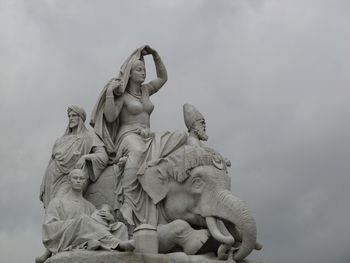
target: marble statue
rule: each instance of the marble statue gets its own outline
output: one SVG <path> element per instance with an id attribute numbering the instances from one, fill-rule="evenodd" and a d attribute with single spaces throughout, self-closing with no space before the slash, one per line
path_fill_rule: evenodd
<path id="1" fill-rule="evenodd" d="M 109 224 L 115 220 L 109 210 L 107 205 L 98 210 L 88 201 L 83 196 L 82 191 L 88 180 L 87 175 L 80 169 L 73 169 L 68 176 L 68 181 L 70 185 L 70 189 L 63 196 L 54 198 L 50 203 L 46 210 L 45 218 L 43 226 L 43 242 L 45 246 L 51 253 L 55 254 L 61 251 L 71 250 L 77 248 L 81 248 L 90 250 L 103 249 L 133 250 L 132 240 L 128 240 L 127 230 L 125 225 L 119 222 L 113 225 Z"/>
<path id="2" fill-rule="evenodd" d="M 196 107 L 190 104 L 183 104 L 183 111 L 185 124 L 188 130 L 188 138 L 186 144 L 189 145 L 204 147 L 205 149 L 213 154 L 213 156 L 217 156 L 217 158 L 222 159 L 222 156 L 215 150 L 205 146 L 201 141 L 208 141 L 208 136 L 206 133 L 206 123 L 204 117 Z M 225 157 L 224 159 L 227 167 L 231 167 L 231 161 Z"/>
<path id="3" fill-rule="evenodd" d="M 188 134 L 187 144 L 190 145 L 199 146 L 203 146 L 203 143 L 200 141 L 206 141 L 208 140 L 208 136 L 206 133 L 206 124 L 205 120 L 203 116 L 193 105 L 189 104 L 184 104 L 183 107 L 183 111 L 185 124 L 188 130 L 189 136 Z"/>
<path id="4" fill-rule="evenodd" d="M 142 186 L 156 204 L 161 213 L 160 214 L 159 223 L 171 222 L 178 219 L 182 219 L 191 225 L 208 229 L 212 237 L 220 243 L 237 247 L 239 249 L 234 256 L 235 260 L 240 260 L 246 257 L 255 248 L 260 249 L 260 245 L 256 240 L 256 226 L 255 221 L 246 204 L 230 192 L 230 177 L 228 176 L 226 162 L 223 158 L 218 159 L 218 156 L 202 147 L 185 145 L 174 152 L 167 157 L 160 159 L 157 164 L 150 164 L 140 179 Z M 218 221 L 222 221 L 231 235 L 227 236 L 222 233 L 218 226 Z"/>
<path id="5" fill-rule="evenodd" d="M 73 105 L 67 108 L 69 122 L 64 135 L 56 140 L 52 150 L 52 154 L 40 187 L 40 199 L 43 203 L 45 208 L 49 205 L 50 200 L 65 193 L 69 188 L 67 175 L 72 169 L 76 167 L 84 169 L 89 175 L 89 179 L 95 182 L 108 163 L 108 157 L 103 143 L 94 132 L 90 131 L 85 127 L 84 122 L 86 118 L 85 110 L 77 106 Z"/>
<path id="6" fill-rule="evenodd" d="M 184 119 L 187 131 L 178 131 L 152 132 L 150 128 L 150 117 L 154 107 L 150 100 L 150 96 L 157 92 L 167 82 L 167 72 L 158 52 L 148 45 L 144 45 L 134 51 L 122 65 L 116 77 L 111 79 L 103 89 L 92 112 L 90 123 L 94 129 L 94 133 L 87 131 L 84 125 L 85 113 L 79 107 L 69 108 L 70 118 L 76 117 L 78 125 L 74 121 L 70 121 L 67 133 L 54 144 L 53 155 L 43 181 L 41 198 L 44 202 L 46 209 L 45 221 L 43 227 L 43 243 L 49 252 L 57 255 L 48 259 L 46 263 L 81 262 L 209 262 L 250 263 L 246 258 L 254 249 L 259 250 L 263 247 L 257 240 L 256 222 L 246 203 L 234 195 L 230 190 L 231 180 L 227 168 L 231 166 L 231 162 L 214 149 L 208 147 L 203 143 L 208 140 L 205 117 L 192 104 L 183 104 Z M 148 55 L 152 55 L 158 77 L 148 83 L 144 83 L 146 76 L 144 58 Z M 130 251 L 136 247 L 136 252 L 123 254 L 115 250 Z M 78 140 L 89 133 L 89 140 Z M 86 192 L 84 186 L 89 181 Z M 106 254 L 101 249 L 111 251 Z M 73 250 L 78 252 L 64 252 Z"/>
<path id="7" fill-rule="evenodd" d="M 227 171 L 226 161 L 222 158 L 218 160 L 218 156 L 202 147 L 189 145 L 184 145 L 164 158 L 160 158 L 157 162 L 149 162 L 144 172 L 138 178 L 144 191 L 149 195 L 156 207 L 158 218 L 158 233 L 162 246 L 159 250 L 164 253 L 173 251 L 176 246 L 180 246 L 188 254 L 196 254 L 211 235 L 218 243 L 213 245 L 212 250 L 218 250 L 217 244 L 225 244 L 239 249 L 235 255 L 235 259 L 244 259 L 254 248 L 259 249 L 260 245 L 256 240 L 256 228 L 255 221 L 246 204 L 229 191 L 230 181 Z M 223 223 L 231 236 L 224 235 L 218 226 Z M 104 186 L 107 194 L 114 191 L 113 185 L 109 185 L 109 190 Z M 195 226 L 202 230 L 196 230 L 190 226 Z M 92 186 L 98 188 L 98 182 Z M 178 231 L 170 232 L 175 229 Z"/>
<path id="8" fill-rule="evenodd" d="M 156 226 L 157 222 L 157 212 L 155 207 L 148 195 L 144 192 L 137 178 L 137 173 L 145 159 L 149 160 L 164 156 L 176 149 L 186 141 L 186 135 L 182 132 L 176 132 L 152 133 L 150 130 L 150 116 L 154 107 L 150 100 L 150 96 L 157 92 L 164 84 L 167 80 L 167 71 L 157 51 L 146 45 L 135 50 L 126 60 L 121 67 L 118 77 L 112 79 L 104 88 L 92 113 L 91 123 L 95 131 L 105 144 L 112 163 L 124 162 L 121 180 L 122 187 L 120 194 L 123 200 L 120 209 L 121 213 L 129 226 L 137 226 L 140 224 L 148 224 Z M 151 54 L 153 57 L 157 74 L 157 78 L 145 84 L 146 72 L 143 56 Z"/>

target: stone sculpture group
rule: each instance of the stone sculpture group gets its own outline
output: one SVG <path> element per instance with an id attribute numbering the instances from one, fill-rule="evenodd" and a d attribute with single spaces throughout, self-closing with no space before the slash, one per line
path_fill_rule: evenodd
<path id="1" fill-rule="evenodd" d="M 230 161 L 215 150 L 207 147 L 202 141 L 207 141 L 205 118 L 195 107 L 189 104 L 183 104 L 184 121 L 188 131 L 160 132 L 151 132 L 150 127 L 150 117 L 154 107 L 149 98 L 167 82 L 167 71 L 157 51 L 146 45 L 135 50 L 124 62 L 117 77 L 111 79 L 103 89 L 93 110 L 90 123 L 94 130 L 88 130 L 85 125 L 86 115 L 84 109 L 73 105 L 68 108 L 68 126 L 63 136 L 57 139 L 53 147 L 52 154 L 40 188 L 40 197 L 45 209 L 45 218 L 42 231 L 45 253 L 35 259 L 37 263 L 50 262 L 99 262 L 98 256 L 112 256 L 113 260 L 104 259 L 100 262 L 128 262 L 128 258 L 137 255 L 144 255 L 143 262 L 252 262 L 245 258 L 255 249 L 260 250 L 261 246 L 257 241 L 255 220 L 248 208 L 247 204 L 231 193 L 228 169 L 231 165 Z M 144 59 L 145 55 L 152 55 L 155 65 L 157 78 L 145 84 L 146 75 Z M 74 259 L 74 255 L 81 255 L 85 253 L 90 255 L 81 261 Z M 61 257 L 69 252 L 69 260 Z"/>

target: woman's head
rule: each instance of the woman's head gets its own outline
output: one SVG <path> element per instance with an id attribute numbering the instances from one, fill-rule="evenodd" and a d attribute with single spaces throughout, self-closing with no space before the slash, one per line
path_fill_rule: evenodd
<path id="1" fill-rule="evenodd" d="M 129 81 L 133 82 L 133 83 L 141 85 L 145 80 L 146 76 L 146 70 L 144 62 L 141 60 L 136 60 L 133 64 L 131 68 L 130 74 Z"/>

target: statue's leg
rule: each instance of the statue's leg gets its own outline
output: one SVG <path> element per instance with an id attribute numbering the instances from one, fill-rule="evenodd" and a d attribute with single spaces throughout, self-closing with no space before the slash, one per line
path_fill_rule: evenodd
<path id="1" fill-rule="evenodd" d="M 125 137 L 119 147 L 120 147 L 119 151 L 123 152 L 127 158 L 123 168 L 122 184 L 123 194 L 123 204 L 120 211 L 124 219 L 129 231 L 129 236 L 132 235 L 133 230 L 138 223 L 134 215 L 134 212 L 137 206 L 139 187 L 137 178 L 137 174 L 143 154 L 142 140 L 138 135 L 134 134 L 130 134 Z"/>
<path id="2" fill-rule="evenodd" d="M 113 230 L 111 232 L 114 237 L 119 239 L 123 241 L 129 240 L 128 239 L 128 230 L 124 223 L 118 222 L 114 224 L 116 225 L 114 227 L 113 225 Z"/>
<path id="3" fill-rule="evenodd" d="M 90 240 L 87 242 L 87 246 L 86 249 L 89 250 L 98 250 L 101 246 L 101 242 L 97 240 Z"/>
<path id="4" fill-rule="evenodd" d="M 130 229 L 141 224 L 149 224 L 155 226 L 157 225 L 157 211 L 156 206 L 142 187 L 138 179 L 137 174 L 138 168 L 128 168 L 124 168 L 122 183 L 123 187 L 124 202 L 120 210 L 120 211 L 127 224 L 129 229 Z"/>
<path id="5" fill-rule="evenodd" d="M 172 222 L 164 225 L 159 225 L 157 229 L 159 240 L 159 249 L 161 253 L 169 252 L 177 246 L 181 247 L 186 254 L 191 255 L 196 254 L 203 245 L 208 239 L 210 235 L 207 229 L 196 230 L 191 227 L 190 224 L 183 220 L 176 220 Z"/>
<path id="6" fill-rule="evenodd" d="M 149 145 L 149 141 L 146 143 L 144 138 L 136 134 L 132 133 L 125 137 L 120 145 L 120 151 L 126 153 L 127 159 L 124 168 L 122 179 L 124 202 L 120 210 L 128 226 L 129 234 L 133 229 L 134 227 L 143 224 L 157 225 L 157 211 L 155 206 L 148 195 L 143 189 L 138 179 L 137 173 L 144 159 L 147 149 Z"/>
<path id="7" fill-rule="evenodd" d="M 133 228 L 141 223 L 137 216 L 135 214 L 136 210 L 139 210 L 142 202 L 142 197 L 139 195 L 142 190 L 140 184 L 137 178 L 137 172 L 139 168 L 139 163 L 142 157 L 143 152 L 129 152 L 128 159 L 124 167 L 122 179 L 123 192 L 123 196 L 124 202 L 120 210 L 128 226 L 129 232 Z"/>

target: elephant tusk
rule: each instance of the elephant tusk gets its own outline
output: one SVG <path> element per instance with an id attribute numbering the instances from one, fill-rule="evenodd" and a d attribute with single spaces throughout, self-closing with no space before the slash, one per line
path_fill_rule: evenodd
<path id="1" fill-rule="evenodd" d="M 262 244 L 261 244 L 258 242 L 256 242 L 254 249 L 257 250 L 261 250 L 263 248 Z"/>
<path id="2" fill-rule="evenodd" d="M 224 244 L 231 245 L 231 246 L 233 245 L 235 241 L 233 237 L 231 236 L 226 236 L 222 234 L 218 228 L 216 220 L 214 217 L 208 216 L 210 217 L 206 217 L 206 221 L 210 234 L 218 241 Z"/>

